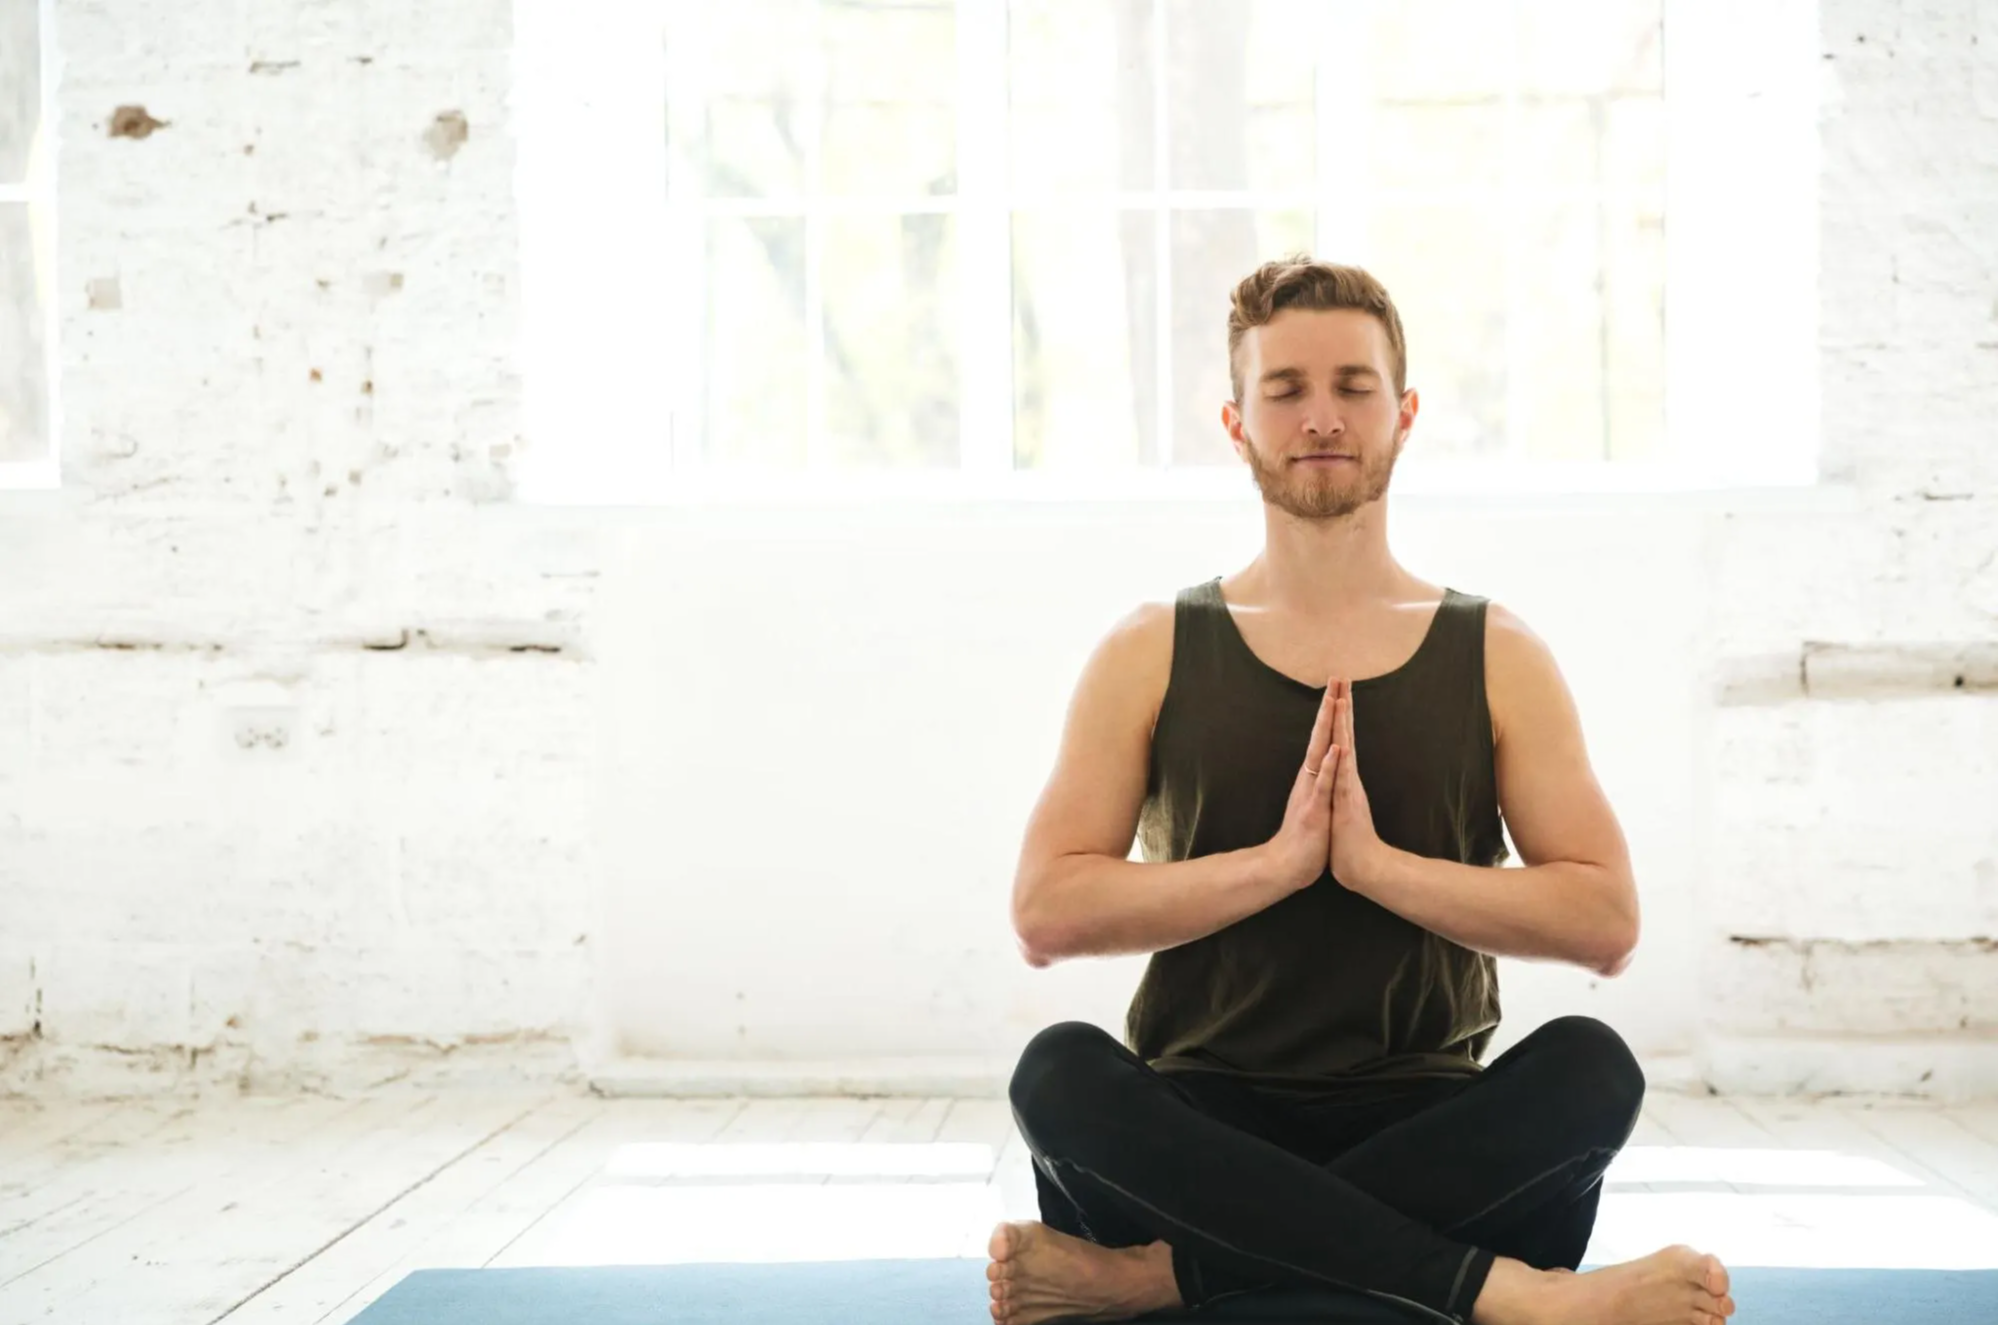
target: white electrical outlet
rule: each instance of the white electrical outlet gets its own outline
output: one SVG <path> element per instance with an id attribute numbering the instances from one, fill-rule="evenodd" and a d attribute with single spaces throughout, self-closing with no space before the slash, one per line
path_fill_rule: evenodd
<path id="1" fill-rule="evenodd" d="M 291 687 L 271 680 L 232 681 L 213 688 L 213 704 L 221 752 L 225 757 L 294 758 L 301 733 L 302 711 Z"/>
<path id="2" fill-rule="evenodd" d="M 232 708 L 226 711 L 230 740 L 234 747 L 246 753 L 282 753 L 291 749 L 296 738 L 299 716 L 297 708 L 258 707 L 254 708 Z"/>

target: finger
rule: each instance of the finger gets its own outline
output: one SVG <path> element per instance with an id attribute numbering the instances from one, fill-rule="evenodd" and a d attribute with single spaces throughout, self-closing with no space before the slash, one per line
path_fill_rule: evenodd
<path id="1" fill-rule="evenodd" d="M 1342 733 L 1340 739 L 1343 745 L 1350 750 L 1356 749 L 1353 721 L 1354 705 L 1350 681 L 1344 686 L 1343 705 L 1341 710 L 1342 724 Z"/>
<path id="2" fill-rule="evenodd" d="M 1338 781 L 1339 769 L 1343 748 L 1337 744 L 1330 747 L 1320 765 L 1319 779 L 1315 785 L 1316 789 L 1330 800 Z"/>
<path id="3" fill-rule="evenodd" d="M 1309 770 L 1321 767 L 1327 749 L 1335 739 L 1337 710 L 1334 687 L 1329 683 L 1310 738 L 1303 769 Z"/>

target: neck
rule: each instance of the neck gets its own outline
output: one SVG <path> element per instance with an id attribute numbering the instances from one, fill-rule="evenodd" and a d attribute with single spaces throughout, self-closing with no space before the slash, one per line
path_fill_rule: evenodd
<path id="1" fill-rule="evenodd" d="M 1386 498 L 1368 504 L 1349 516 L 1321 521 L 1305 521 L 1265 503 L 1266 536 L 1263 552 L 1245 572 L 1245 578 L 1272 607 L 1312 615 L 1334 613 L 1401 594 L 1411 577 L 1395 560 L 1388 546 Z"/>

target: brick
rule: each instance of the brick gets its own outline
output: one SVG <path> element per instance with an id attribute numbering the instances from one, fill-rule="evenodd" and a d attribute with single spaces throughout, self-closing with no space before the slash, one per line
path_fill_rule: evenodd
<path id="1" fill-rule="evenodd" d="M 36 952 L 15 946 L 0 947 L 0 1038 L 37 1036 L 41 1007 L 40 984 Z"/>
<path id="2" fill-rule="evenodd" d="M 1992 643 L 1941 643 L 1914 644 L 1828 645 L 1807 644 L 1803 657 L 1804 691 L 1814 698 L 1845 698 L 1964 691 L 1992 691 L 1995 687 L 1995 652 Z"/>
<path id="3" fill-rule="evenodd" d="M 95 941 L 53 944 L 41 949 L 38 959 L 43 1035 L 46 1040 L 114 1049 L 143 1050 L 152 1046 L 181 1046 L 188 1043 L 190 1003 L 190 966 L 186 950 L 178 945 L 140 942 L 104 934 Z"/>
<path id="4" fill-rule="evenodd" d="M 1849 942 L 1740 939 L 1714 945 L 1703 965 L 1709 1025 L 1725 1031 L 1762 1033 L 1927 1034 L 1938 1032 L 1990 1033 L 1995 1029 L 1994 1007 L 1999 998 L 1994 942 L 1990 939 L 1935 942 Z"/>
<path id="5" fill-rule="evenodd" d="M 1992 805 L 1999 799 L 1994 698 L 1988 694 L 1856 702 L 1800 702 L 1772 707 L 1720 709 L 1716 715 L 1712 830 L 1705 909 L 1718 930 L 1770 937 L 1873 939 L 1983 937 L 1995 933 Z"/>

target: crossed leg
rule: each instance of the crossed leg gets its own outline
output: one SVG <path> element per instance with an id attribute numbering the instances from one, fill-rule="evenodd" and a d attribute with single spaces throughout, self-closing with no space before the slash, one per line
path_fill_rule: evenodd
<path id="1" fill-rule="evenodd" d="M 1466 1321 L 1496 1258 L 1504 1255 L 1540 1268 L 1575 1268 L 1586 1248 L 1604 1168 L 1629 1136 L 1643 1093 L 1642 1073 L 1613 1031 L 1587 1018 L 1565 1018 L 1542 1027 L 1477 1077 L 1446 1085 L 1436 1102 L 1318 1163 L 1271 1138 L 1269 1119 L 1228 1091 L 1162 1077 L 1097 1027 L 1075 1021 L 1050 1027 L 1029 1044 L 1009 1090 L 1017 1122 L 1032 1152 L 1046 1227 L 1108 1247 L 1171 1251 L 1172 1283 L 1187 1306 L 1273 1283 L 1318 1283 L 1381 1298 L 1435 1319 Z M 995 1299 L 1004 1297 L 1002 1257 L 996 1265 Z"/>

